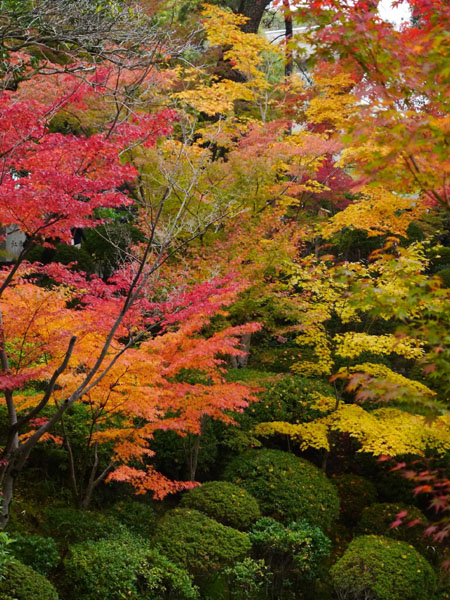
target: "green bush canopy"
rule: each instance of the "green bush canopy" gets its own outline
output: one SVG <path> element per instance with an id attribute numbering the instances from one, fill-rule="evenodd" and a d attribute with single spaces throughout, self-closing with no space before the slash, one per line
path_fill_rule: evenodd
<path id="1" fill-rule="evenodd" d="M 58 600 L 59 596 L 53 585 L 42 575 L 31 568 L 15 560 L 11 560 L 8 565 L 4 577 L 0 582 L 0 596 L 1 600 Z"/>
<path id="2" fill-rule="evenodd" d="M 174 564 L 154 549 L 144 539 L 127 534 L 98 541 L 89 541 L 72 546 L 70 555 L 65 561 L 65 586 L 69 597 L 74 600 L 121 600 L 125 598 L 131 600 L 195 600 L 199 597 L 197 590 L 192 584 L 191 578 L 185 570 Z"/>
<path id="3" fill-rule="evenodd" d="M 239 529 L 245 530 L 255 521 L 261 516 L 259 505 L 255 498 L 244 489 L 229 482 L 219 481 L 211 481 L 193 489 L 184 495 L 181 501 L 181 506 L 198 510 L 225 525 Z"/>
<path id="4" fill-rule="evenodd" d="M 172 560 L 188 569 L 194 576 L 200 579 L 208 578 L 222 569 L 233 565 L 244 558 L 250 552 L 251 544 L 247 535 L 231 527 L 225 526 L 196 510 L 184 508 L 179 508 L 168 512 L 157 526 L 154 541 L 155 546 Z"/>
<path id="5" fill-rule="evenodd" d="M 357 532 L 361 535 L 371 534 L 376 535 L 381 535 L 406 542 L 412 545 L 422 554 L 427 555 L 427 548 L 430 544 L 430 539 L 424 535 L 424 525 L 427 525 L 428 521 L 424 514 L 417 507 L 399 503 L 377 503 L 365 508 L 362 513 L 361 519 L 357 527 Z M 392 527 L 398 513 L 408 513 L 402 518 L 403 523 L 397 527 Z M 418 524 L 408 525 L 413 522 Z"/>
<path id="6" fill-rule="evenodd" d="M 338 492 L 340 500 L 340 517 L 342 522 L 351 526 L 355 525 L 361 517 L 362 512 L 365 507 L 369 506 L 375 502 L 377 497 L 377 492 L 373 483 L 364 477 L 352 474 L 344 474 L 331 479 Z"/>
<path id="7" fill-rule="evenodd" d="M 299 519 L 304 519 L 310 523 L 327 530 L 338 516 L 339 508 L 339 500 L 337 492 L 330 480 L 316 467 L 308 461 L 299 458 L 292 454 L 276 450 L 251 450 L 234 458 L 227 466 L 224 473 L 224 478 L 231 481 L 244 488 L 257 499 L 264 515 L 273 517 L 286 523 Z"/>
<path id="8" fill-rule="evenodd" d="M 380 536 L 362 536 L 354 539 L 347 548 L 344 554 L 331 569 L 331 577 L 339 599 L 352 600 L 360 600 L 364 598 L 373 598 L 377 600 L 431 600 L 436 586 L 436 579 L 433 570 L 425 558 L 418 553 L 414 548 L 406 543 Z"/>

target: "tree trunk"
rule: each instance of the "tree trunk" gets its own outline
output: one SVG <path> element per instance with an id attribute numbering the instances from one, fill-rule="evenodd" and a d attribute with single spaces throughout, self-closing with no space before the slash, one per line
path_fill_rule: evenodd
<path id="1" fill-rule="evenodd" d="M 271 0 L 241 0 L 238 11 L 236 11 L 249 19 L 241 28 L 245 33 L 257 33 L 265 10 L 270 4 Z"/>
<path id="2" fill-rule="evenodd" d="M 330 452 L 328 450 L 324 450 L 322 457 L 321 470 L 325 473 L 327 472 L 328 460 Z"/>
<path id="3" fill-rule="evenodd" d="M 198 435 L 188 434 L 187 439 L 187 444 L 185 447 L 185 454 L 187 470 L 187 478 L 191 481 L 195 481 L 196 472 L 197 468 L 201 437 L 201 433 Z"/>
<path id="4" fill-rule="evenodd" d="M 0 531 L 6 528 L 9 518 L 11 501 L 12 501 L 14 490 L 14 477 L 13 472 L 8 465 L 2 475 L 2 495 L 0 499 L 1 501 Z"/>
<path id="5" fill-rule="evenodd" d="M 195 437 L 194 444 L 190 445 L 189 468 L 189 479 L 191 482 L 195 481 L 197 467 L 198 463 L 198 459 L 200 447 L 201 435 Z"/>
<path id="6" fill-rule="evenodd" d="M 189 435 L 188 438 L 188 446 L 187 450 L 186 459 L 188 470 L 188 476 L 190 481 L 195 481 L 198 462 L 199 453 L 201 446 L 201 439 L 206 425 L 209 420 L 209 416 L 205 415 L 201 418 L 200 428 L 200 432 L 197 436 Z M 194 441 L 192 442 L 193 437 Z"/>
<path id="7" fill-rule="evenodd" d="M 240 348 L 244 353 L 244 354 L 236 357 L 238 366 L 240 368 L 245 368 L 248 366 L 249 354 L 251 339 L 251 333 L 246 333 L 241 336 L 241 341 Z"/>
<path id="8" fill-rule="evenodd" d="M 34 416 L 39 413 L 42 407 L 46 406 L 59 376 L 66 368 L 76 340 L 74 336 L 70 343 L 64 359 L 60 366 L 54 373 L 48 385 L 47 391 L 39 404 L 28 412 L 27 416 L 18 419 L 12 391 L 7 389 L 3 392 L 8 412 L 8 432 L 6 445 L 2 451 L 0 461 L 0 485 L 1 491 L 0 502 L 1 506 L 0 525 L 0 531 L 5 529 L 9 519 L 11 502 L 13 497 L 15 478 L 24 466 L 32 449 L 45 432 L 49 430 L 55 417 L 42 426 L 33 436 L 23 443 L 19 445 L 19 431 L 21 426 L 29 423 Z M 9 373 L 9 363 L 5 348 L 4 334 L 2 317 L 0 312 L 0 361 L 2 373 Z M 63 407 L 70 406 L 66 400 Z"/>
<path id="9" fill-rule="evenodd" d="M 2 453 L 0 463 L 0 482 L 2 493 L 0 500 L 1 507 L 0 528 L 2 530 L 6 527 L 9 517 L 10 506 L 14 490 L 15 459 L 19 446 L 19 441 L 17 425 L 18 419 L 13 397 L 13 392 L 10 390 L 4 390 L 5 403 L 8 410 L 8 435 L 5 447 Z M 10 373 L 8 357 L 6 352 L 4 331 L 2 315 L 0 311 L 0 357 L 1 371 L 5 374 Z"/>
<path id="10" fill-rule="evenodd" d="M 293 28 L 292 15 L 290 11 L 290 4 L 289 0 L 283 0 L 284 15 L 285 29 L 285 77 L 287 78 L 291 76 L 293 72 L 293 54 L 292 50 L 291 45 L 293 34 Z"/>
<path id="11" fill-rule="evenodd" d="M 81 500 L 80 506 L 84 509 L 88 509 L 90 505 L 92 498 L 93 493 L 100 483 L 104 481 L 110 472 L 113 468 L 113 463 L 111 463 L 105 468 L 103 472 L 96 477 L 98 464 L 97 455 L 96 458 L 96 462 L 92 468 L 91 475 L 84 496 Z"/>

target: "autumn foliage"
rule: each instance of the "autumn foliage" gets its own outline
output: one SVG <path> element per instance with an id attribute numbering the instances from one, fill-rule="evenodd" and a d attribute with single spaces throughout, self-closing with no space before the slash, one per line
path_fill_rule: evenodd
<path id="1" fill-rule="evenodd" d="M 306 477 L 302 503 L 294 503 L 292 530 L 305 549 L 311 542 L 311 521 L 324 558 L 333 547 L 329 565 L 337 594 L 370 593 L 384 570 L 367 583 L 364 563 L 349 584 L 339 570 L 355 547 L 404 567 L 401 579 L 433 593 L 437 585 L 432 570 L 445 562 L 449 514 L 450 396 L 449 110 L 449 4 L 436 0 L 411 1 L 411 21 L 397 27 L 379 17 L 378 2 L 284 1 L 267 4 L 267 34 L 247 33 L 253 3 L 147 2 L 139 6 L 99 0 L 75 14 L 68 10 L 74 25 L 70 38 L 58 39 L 63 0 L 51 12 L 46 3 L 32 2 L 20 9 L 10 0 L 0 33 L 5 55 L 0 71 L 0 221 L 2 241 L 21 239 L 16 255 L 1 253 L 0 290 L 0 467 L 2 528 L 8 523 L 15 496 L 23 503 L 21 477 L 32 482 L 41 464 L 65 493 L 60 505 L 72 502 L 77 511 L 112 504 L 117 517 L 127 494 L 149 495 L 173 509 L 182 492 L 237 469 L 236 484 L 251 493 L 256 514 L 266 515 L 248 534 L 221 525 L 231 556 L 212 573 L 184 564 L 189 598 L 211 597 L 219 582 L 228 598 L 262 600 L 276 587 L 284 600 L 310 589 L 318 597 L 333 597 L 327 576 L 308 581 L 291 549 L 283 548 L 279 572 L 295 573 L 295 583 L 270 571 L 284 504 L 291 505 L 299 464 L 313 473 L 332 501 L 332 516 L 318 501 L 318 484 Z M 338 520 L 338 500 L 333 482 L 370 481 L 369 506 L 419 504 L 427 523 L 413 523 L 437 549 L 423 557 L 384 536 L 359 537 L 358 518 L 342 505 Z M 215 512 L 174 511 L 188 554 L 202 560 L 189 537 L 189 519 L 197 520 L 206 561 L 213 517 L 226 523 L 218 497 Z M 43 497 L 32 526 L 40 531 L 54 505 Z M 239 473 L 249 456 L 266 457 L 265 467 Z M 137 515 L 154 511 L 139 500 L 127 498 L 126 508 Z M 389 528 L 412 526 L 403 507 Z M 269 38 L 283 24 L 287 33 L 281 45 Z M 124 544 L 129 533 L 117 522 L 115 536 Z M 354 502 L 352 494 L 340 489 L 342 502 Z M 133 566 L 133 575 L 150 567 L 144 562 Z M 224 507 L 235 491 L 224 486 Z M 79 29 L 89 14 L 93 31 Z M 26 43 L 18 44 L 20 26 L 27 32 Z M 97 600 L 98 585 L 94 582 L 88 600 Z M 232 549 L 239 535 L 246 552 Z M 278 473 L 275 462 L 294 465 Z M 126 557 L 114 555 L 119 572 Z M 100 35 L 106 26 L 112 34 L 106 41 Z M 69 558 L 60 569 L 76 568 Z"/>

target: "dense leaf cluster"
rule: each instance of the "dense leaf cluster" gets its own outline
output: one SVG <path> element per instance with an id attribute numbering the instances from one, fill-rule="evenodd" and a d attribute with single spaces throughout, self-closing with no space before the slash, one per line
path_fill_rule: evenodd
<path id="1" fill-rule="evenodd" d="M 252 523 L 258 519 L 260 515 L 260 511 L 258 503 L 247 491 L 231 483 L 219 481 L 215 482 L 211 481 L 186 493 L 181 500 L 180 506 L 195 509 L 200 511 L 215 519 L 222 524 L 242 530 L 246 530 Z"/>
<path id="2" fill-rule="evenodd" d="M 408 544 L 383 537 L 371 536 L 362 536 L 354 539 L 349 545 L 343 556 L 331 569 L 330 573 L 339 598 L 347 598 L 351 600 L 357 600 L 362 597 L 371 595 L 382 600 L 426 600 L 433 597 L 436 584 L 435 575 L 429 563 Z"/>
<path id="3" fill-rule="evenodd" d="M 319 469 L 312 464 L 291 454 L 275 450 L 251 450 L 233 459 L 227 466 L 224 473 L 224 477 L 243 487 L 258 500 L 263 514 L 274 517 L 285 523 L 298 519 L 303 519 L 326 530 L 330 527 L 338 515 L 339 507 L 339 500 L 335 487 Z"/>

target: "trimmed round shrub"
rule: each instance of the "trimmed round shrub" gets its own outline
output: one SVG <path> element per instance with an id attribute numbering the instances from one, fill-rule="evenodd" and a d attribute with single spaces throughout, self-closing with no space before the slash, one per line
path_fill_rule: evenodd
<path id="1" fill-rule="evenodd" d="M 379 600 L 431 600 L 436 586 L 436 577 L 429 563 L 411 546 L 403 542 L 380 536 L 363 536 L 354 539 L 349 545 L 344 554 L 330 570 L 332 580 L 339 599 L 356 600 L 374 599 Z"/>
<path id="2" fill-rule="evenodd" d="M 326 414 L 327 410 L 319 396 L 334 396 L 332 389 L 328 384 L 319 380 L 312 380 L 301 376 L 289 375 L 281 380 L 267 387 L 260 401 L 250 405 L 247 411 L 250 416 L 259 422 L 272 421 L 283 421 L 293 423 L 309 422 Z"/>
<path id="3" fill-rule="evenodd" d="M 158 523 L 154 539 L 154 545 L 171 560 L 183 566 L 198 579 L 208 579 L 211 575 L 244 559 L 251 549 L 251 544 L 247 535 L 235 529 L 221 524 L 200 512 L 196 510 L 184 508 L 177 508 L 166 513 L 162 520 Z"/>
<path id="4" fill-rule="evenodd" d="M 55 588 L 45 577 L 28 566 L 13 559 L 8 565 L 4 574 L 4 578 L 0 582 L 0 596 L 2 600 L 58 600 L 59 596 Z"/>
<path id="5" fill-rule="evenodd" d="M 245 490 L 229 482 L 219 481 L 206 482 L 200 486 L 193 489 L 184 495 L 181 501 L 181 506 L 198 510 L 213 518 L 223 524 L 238 529 L 246 529 L 261 516 L 258 503 L 254 497 Z"/>
<path id="6" fill-rule="evenodd" d="M 224 473 L 224 478 L 231 481 L 244 488 L 258 500 L 262 513 L 284 522 L 289 522 L 299 519 L 303 519 L 324 529 L 328 529 L 339 514 L 339 499 L 336 489 L 330 481 L 319 469 L 309 462 L 292 454 L 276 450 L 262 450 L 251 450 L 234 458 L 227 466 Z"/>
<path id="7" fill-rule="evenodd" d="M 133 500 L 124 500 L 114 505 L 111 510 L 111 515 L 130 530 L 145 537 L 153 533 L 156 523 L 156 515 L 152 506 Z"/>
<path id="8" fill-rule="evenodd" d="M 56 542 L 52 537 L 43 537 L 38 535 L 28 536 L 17 534 L 14 538 L 11 548 L 13 554 L 16 559 L 22 563 L 29 566 L 46 577 L 58 564 L 60 559 Z"/>
<path id="9" fill-rule="evenodd" d="M 340 500 L 340 518 L 345 524 L 354 525 L 359 521 L 364 508 L 376 502 L 377 496 L 377 492 L 373 483 L 367 479 L 363 477 L 351 474 L 344 474 L 331 479 L 338 492 Z"/>
<path id="10" fill-rule="evenodd" d="M 427 548 L 429 540 L 425 537 L 423 527 L 428 521 L 424 514 L 416 507 L 403 504 L 385 503 L 377 503 L 364 509 L 359 523 L 357 529 L 358 533 L 362 535 L 367 534 L 381 535 L 409 543 L 414 546 L 417 550 L 423 554 L 427 554 Z M 407 515 L 402 516 L 403 523 L 395 527 L 390 526 L 396 521 L 396 515 L 407 511 Z M 418 524 L 409 527 L 408 523 L 413 521 L 419 521 L 423 525 Z"/>
<path id="11" fill-rule="evenodd" d="M 248 534 L 253 546 L 253 551 L 257 558 L 263 559 L 271 572 L 271 583 L 272 591 L 269 597 L 285 597 L 283 590 L 299 585 L 303 582 L 315 579 L 319 573 L 321 563 L 330 553 L 331 543 L 318 526 L 312 526 L 303 520 L 290 523 L 288 527 L 269 517 L 265 517 L 256 522 Z"/>
<path id="12" fill-rule="evenodd" d="M 50 507 L 45 511 L 46 521 L 45 528 L 57 541 L 72 544 L 82 542 L 88 540 L 98 540 L 113 535 L 117 535 L 125 530 L 124 526 L 116 519 L 112 516 L 102 512 L 95 512 L 82 510 L 71 508 L 54 508 Z"/>
<path id="13" fill-rule="evenodd" d="M 126 598 L 130 600 L 195 600 L 199 597 L 197 590 L 192 584 L 191 578 L 185 570 L 174 564 L 154 549 L 144 539 L 127 534 L 95 542 L 89 541 L 71 547 L 71 553 L 64 563 L 65 571 L 65 584 L 67 588 L 67 595 L 75 600 L 122 600 Z"/>

